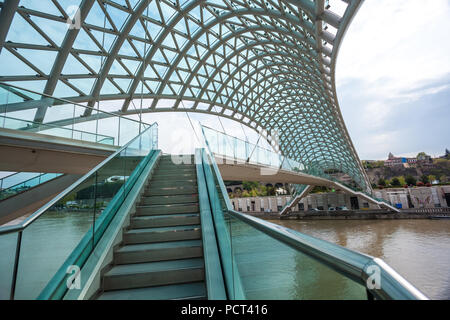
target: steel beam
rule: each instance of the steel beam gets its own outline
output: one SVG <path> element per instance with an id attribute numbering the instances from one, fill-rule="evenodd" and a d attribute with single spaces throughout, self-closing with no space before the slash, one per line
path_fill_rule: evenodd
<path id="1" fill-rule="evenodd" d="M 2 3 L 2 8 L 0 14 L 0 54 L 2 50 L 11 25 L 15 14 L 17 10 L 20 0 L 5 0 L 3 4 Z"/>

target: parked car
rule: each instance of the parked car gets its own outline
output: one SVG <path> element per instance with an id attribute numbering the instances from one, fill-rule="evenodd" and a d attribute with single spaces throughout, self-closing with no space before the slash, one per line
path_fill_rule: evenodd
<path id="1" fill-rule="evenodd" d="M 343 207 L 336 207 L 336 210 L 339 211 L 349 211 L 349 209 L 345 206 L 341 206 Z"/>
<path id="2" fill-rule="evenodd" d="M 330 211 L 336 211 L 336 208 L 335 207 L 331 207 L 327 210 Z"/>

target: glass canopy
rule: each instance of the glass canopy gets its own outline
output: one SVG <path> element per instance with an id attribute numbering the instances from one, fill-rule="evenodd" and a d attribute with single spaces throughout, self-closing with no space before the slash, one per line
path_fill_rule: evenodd
<path id="1" fill-rule="evenodd" d="M 202 0 L 198 1 L 160 0 L 6 0 L 0 3 L 0 82 L 20 87 L 50 96 L 62 98 L 94 108 L 122 115 L 169 111 L 198 112 L 217 115 L 235 120 L 258 131 L 284 155 L 322 171 L 335 170 L 349 175 L 362 190 L 370 193 L 371 187 L 346 128 L 337 101 L 335 82 L 335 66 L 340 44 L 351 20 L 360 6 L 362 0 Z M 23 102 L 15 108 L 33 112 L 34 122 L 42 122 L 49 107 L 44 101 L 40 104 Z M 92 113 L 88 109 L 81 117 L 88 120 Z"/>

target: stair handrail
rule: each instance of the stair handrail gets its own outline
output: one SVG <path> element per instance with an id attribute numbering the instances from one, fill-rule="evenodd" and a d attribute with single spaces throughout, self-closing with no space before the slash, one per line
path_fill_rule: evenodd
<path id="1" fill-rule="evenodd" d="M 301 252 L 338 272 L 346 277 L 351 279 L 365 286 L 372 297 L 379 299 L 420 300 L 429 300 L 426 296 L 381 259 L 346 248 L 330 242 L 295 231 L 234 210 L 231 206 L 229 198 L 222 178 L 212 153 L 210 153 L 209 158 L 221 192 L 227 206 L 226 211 L 233 217 L 257 229 L 272 238 L 277 240 L 294 249 Z M 374 266 L 378 268 L 381 272 L 381 287 L 371 289 L 367 287 L 367 281 L 372 276 Z"/>
<path id="2" fill-rule="evenodd" d="M 241 221 L 248 224 L 267 235 L 285 244 L 294 249 L 303 253 L 324 264 L 343 275 L 365 286 L 373 272 L 371 267 L 376 266 L 381 270 L 380 278 L 381 285 L 379 289 L 371 289 L 366 287 L 372 296 L 378 299 L 419 300 L 428 300 L 429 298 L 416 288 L 385 262 L 381 259 L 346 248 L 333 243 L 304 234 L 233 210 L 229 210 L 228 213 Z"/>

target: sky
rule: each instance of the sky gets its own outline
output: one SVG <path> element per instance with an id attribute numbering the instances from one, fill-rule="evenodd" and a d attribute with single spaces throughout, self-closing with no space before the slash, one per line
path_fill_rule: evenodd
<path id="1" fill-rule="evenodd" d="M 343 41 L 337 61 L 336 80 L 338 97 L 345 122 L 361 159 L 385 160 L 389 152 L 403 156 L 416 156 L 419 152 L 424 151 L 433 156 L 443 155 L 446 147 L 450 149 L 450 46 L 449 38 L 450 26 L 450 0 L 435 0 L 431 1 L 415 0 L 366 0 L 354 19 Z"/>
<path id="2" fill-rule="evenodd" d="M 448 41 L 450 29 L 450 0 L 435 0 L 426 2 L 422 0 L 365 0 L 349 28 L 341 46 L 337 61 L 336 80 L 338 98 L 345 122 L 360 158 L 364 160 L 385 160 L 389 152 L 399 156 L 414 156 L 423 151 L 433 156 L 443 155 L 446 148 L 450 148 L 450 41 Z M 201 144 L 193 133 L 186 113 L 144 114 L 144 122 L 159 122 L 159 138 L 160 146 L 166 153 L 190 153 Z M 253 130 L 230 120 L 224 119 L 220 122 L 217 117 L 200 114 L 191 114 L 190 116 L 195 125 L 197 121 L 223 132 L 222 123 L 229 134 L 255 142 L 259 136 Z M 339 14 L 342 7 L 342 0 L 330 0 L 332 6 Z"/>

